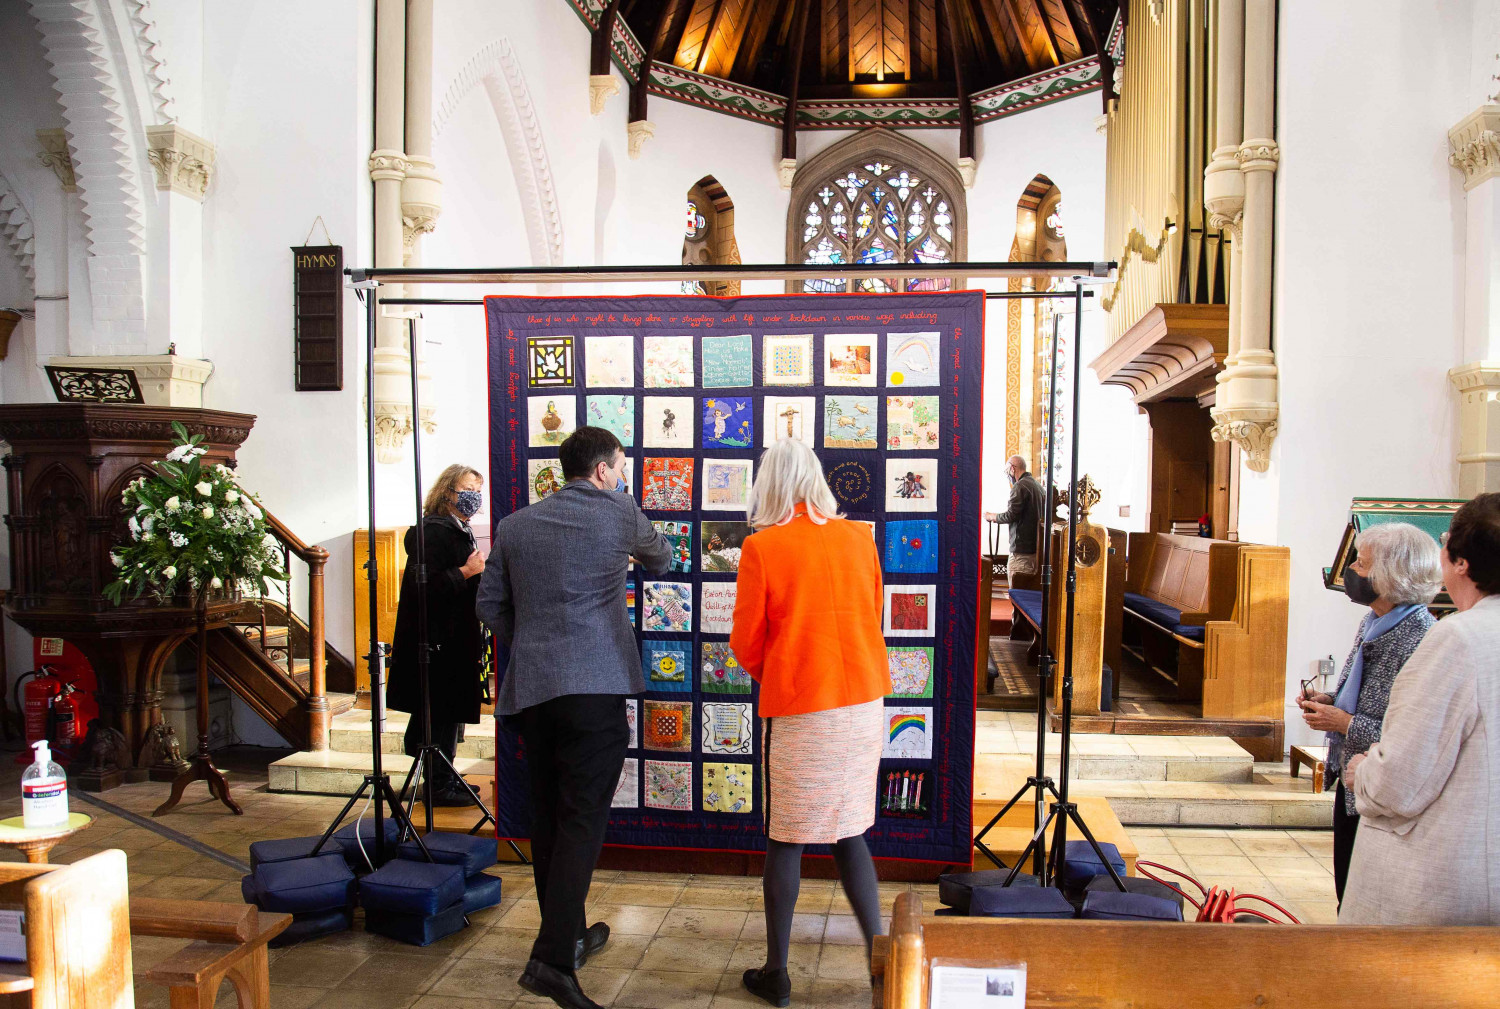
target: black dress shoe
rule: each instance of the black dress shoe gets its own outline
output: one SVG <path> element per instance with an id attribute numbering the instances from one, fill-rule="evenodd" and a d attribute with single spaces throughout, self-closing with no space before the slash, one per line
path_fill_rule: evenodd
<path id="1" fill-rule="evenodd" d="M 587 928 L 583 937 L 578 940 L 575 945 L 575 959 L 574 966 L 575 970 L 584 966 L 590 957 L 604 947 L 610 936 L 610 930 L 607 923 L 599 922 Z"/>
<path id="2" fill-rule="evenodd" d="M 467 789 L 455 785 L 446 788 L 434 790 L 433 801 L 434 807 L 459 807 L 472 806 L 476 804 L 474 797 Z"/>
<path id="3" fill-rule="evenodd" d="M 599 1004 L 588 998 L 581 990 L 575 974 L 531 958 L 518 982 L 520 986 L 532 994 L 551 999 L 556 1005 L 571 1009 L 603 1009 Z"/>
<path id="4" fill-rule="evenodd" d="M 768 971 L 753 968 L 745 971 L 742 978 L 745 989 L 774 1006 L 781 1007 L 789 1006 L 791 986 L 787 970 Z"/>

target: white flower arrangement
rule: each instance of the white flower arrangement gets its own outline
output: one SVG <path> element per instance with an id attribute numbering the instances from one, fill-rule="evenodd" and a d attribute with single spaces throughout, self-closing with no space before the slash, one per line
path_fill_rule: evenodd
<path id="1" fill-rule="evenodd" d="M 172 424 L 179 444 L 161 461 L 154 463 L 156 474 L 131 481 L 122 494 L 122 505 L 128 514 L 128 539 L 110 555 L 119 576 L 104 592 L 117 605 L 128 591 L 134 599 L 147 592 L 164 601 L 183 591 L 192 591 L 203 602 L 204 592 L 229 586 L 265 594 L 269 582 L 286 580 L 279 540 L 268 531 L 263 512 L 248 493 L 234 483 L 232 470 L 221 463 L 208 468 L 199 463 L 206 450 L 179 423 Z"/>

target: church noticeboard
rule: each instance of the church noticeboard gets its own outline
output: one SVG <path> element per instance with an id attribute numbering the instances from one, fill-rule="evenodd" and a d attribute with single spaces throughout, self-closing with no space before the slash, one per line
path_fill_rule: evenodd
<path id="1" fill-rule="evenodd" d="M 343 342 L 342 297 L 343 263 L 341 246 L 293 247 L 294 259 L 294 357 L 295 387 L 297 391 L 342 391 L 342 348 Z"/>

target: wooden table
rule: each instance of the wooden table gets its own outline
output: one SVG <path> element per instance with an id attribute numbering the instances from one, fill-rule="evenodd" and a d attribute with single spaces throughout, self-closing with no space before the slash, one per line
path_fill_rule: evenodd
<path id="1" fill-rule="evenodd" d="M 24 828 L 22 815 L 0 819 L 0 845 L 15 847 L 24 853 L 29 864 L 48 864 L 48 853 L 57 844 L 91 825 L 94 819 L 86 813 L 71 812 L 65 824 L 47 828 L 31 829 Z"/>

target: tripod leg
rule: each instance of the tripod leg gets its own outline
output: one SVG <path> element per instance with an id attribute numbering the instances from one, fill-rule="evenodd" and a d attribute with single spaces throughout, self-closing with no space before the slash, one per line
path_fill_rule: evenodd
<path id="1" fill-rule="evenodd" d="M 1078 812 L 1075 806 L 1069 803 L 1068 816 L 1082 833 L 1107 871 L 1118 890 L 1124 893 L 1127 889 L 1110 859 L 1106 857 L 1099 843 L 1094 837 Z"/>
<path id="2" fill-rule="evenodd" d="M 992 819 L 974 836 L 974 846 L 978 849 L 999 868 L 1008 868 L 983 842 L 986 836 L 1029 790 L 1042 787 L 1041 781 L 1034 777 L 1030 777 Z"/>
<path id="3" fill-rule="evenodd" d="M 1047 828 L 1058 811 L 1054 806 L 1021 853 L 1002 886 L 1010 886 L 1018 875 L 1027 858 L 1042 842 Z M 1047 883 L 1046 879 L 1038 880 L 1044 887 Z"/>
<path id="4" fill-rule="evenodd" d="M 406 823 L 410 823 L 418 791 L 422 783 L 422 762 L 420 752 L 413 761 L 404 780 L 400 795 L 404 803 L 403 807 L 406 815 Z M 408 828 L 403 826 L 402 831 L 398 837 L 398 841 L 403 842 L 408 839 Z"/>
<path id="5" fill-rule="evenodd" d="M 382 791 L 391 807 L 393 818 L 397 819 L 401 826 L 400 836 L 410 836 L 417 843 L 427 862 L 435 862 L 421 835 L 417 832 L 409 815 L 404 807 L 396 800 L 388 779 L 382 779 L 376 787 Z"/>
<path id="6" fill-rule="evenodd" d="M 470 829 L 469 833 L 473 835 L 485 822 L 497 823 L 493 815 L 483 800 L 478 789 L 469 783 L 457 770 L 454 764 L 440 748 L 434 748 L 432 752 L 443 762 L 452 776 L 471 796 L 483 814 L 481 819 Z"/>
<path id="7" fill-rule="evenodd" d="M 530 859 L 523 853 L 514 840 L 507 839 L 507 843 L 522 864 L 527 865 L 531 864 Z"/>
<path id="8" fill-rule="evenodd" d="M 347 801 L 344 807 L 334 819 L 310 853 L 310 856 L 317 855 L 327 843 L 354 806 L 364 794 L 366 788 L 371 784 L 367 778 Z"/>

